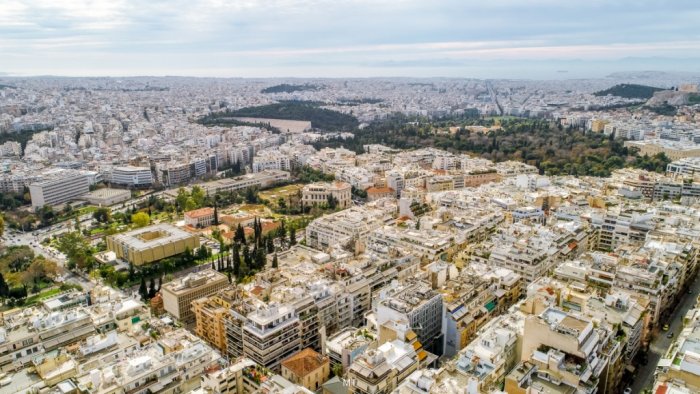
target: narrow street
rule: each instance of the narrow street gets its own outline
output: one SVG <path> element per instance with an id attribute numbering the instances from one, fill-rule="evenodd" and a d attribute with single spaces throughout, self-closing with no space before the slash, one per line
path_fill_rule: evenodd
<path id="1" fill-rule="evenodd" d="M 700 282 L 696 279 L 692 284 L 690 288 L 692 294 L 686 294 L 673 312 L 668 320 L 660 323 L 661 328 L 665 324 L 669 324 L 669 332 L 658 330 L 657 335 L 651 342 L 648 354 L 648 361 L 647 365 L 640 365 L 636 372 L 636 377 L 632 386 L 632 393 L 640 393 L 644 389 L 652 389 L 656 367 L 662 355 L 666 353 L 670 346 L 677 338 L 682 328 L 682 321 L 683 317 L 695 304 L 700 292 Z M 674 333 L 673 338 L 667 338 L 668 332 Z"/>

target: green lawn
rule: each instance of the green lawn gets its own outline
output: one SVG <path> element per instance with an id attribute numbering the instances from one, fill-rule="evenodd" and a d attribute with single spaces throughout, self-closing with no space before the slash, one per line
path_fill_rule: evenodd
<path id="1" fill-rule="evenodd" d="M 24 306 L 30 306 L 40 301 L 54 296 L 61 293 L 61 289 L 57 287 L 52 288 L 33 295 L 26 298 Z"/>

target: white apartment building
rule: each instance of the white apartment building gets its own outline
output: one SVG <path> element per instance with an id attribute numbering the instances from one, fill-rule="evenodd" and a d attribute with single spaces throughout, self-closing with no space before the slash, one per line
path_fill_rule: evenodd
<path id="1" fill-rule="evenodd" d="M 378 325 L 393 322 L 407 322 L 411 328 L 417 335 L 424 348 L 436 354 L 442 354 L 442 328 L 443 300 L 441 295 L 432 289 L 427 282 L 415 282 L 402 285 L 396 284 L 380 292 L 375 312 Z"/>
<path id="2" fill-rule="evenodd" d="M 268 170 L 276 170 L 289 171 L 291 168 L 291 161 L 289 156 L 276 151 L 269 150 L 265 150 L 257 153 L 253 160 L 252 168 L 255 173 Z"/>
<path id="3" fill-rule="evenodd" d="M 29 188 L 32 201 L 32 207 L 36 209 L 47 205 L 54 206 L 63 204 L 71 201 L 84 194 L 89 193 L 89 180 L 85 175 L 77 171 L 71 170 L 55 169 L 43 174 L 41 181 L 30 184 Z"/>
<path id="4" fill-rule="evenodd" d="M 116 167 L 112 169 L 110 177 L 111 183 L 133 187 L 150 186 L 153 182 L 153 176 L 150 168 L 146 167 L 124 166 Z"/>
<path id="5" fill-rule="evenodd" d="M 358 189 L 365 190 L 370 187 L 374 186 L 374 174 L 362 167 L 343 167 L 335 170 L 335 178 L 340 181 L 346 182 Z"/>
<path id="6" fill-rule="evenodd" d="M 279 371 L 281 361 L 302 349 L 301 326 L 300 318 L 290 306 L 271 303 L 272 304 L 260 307 L 240 319 L 231 319 L 226 323 L 227 335 L 230 341 L 234 338 L 239 339 L 239 344 L 242 354 L 231 354 L 235 356 L 245 356 L 256 362 L 257 364 L 273 370 Z"/>
<path id="7" fill-rule="evenodd" d="M 308 246 L 318 249 L 325 249 L 334 245 L 342 245 L 352 240 L 363 240 L 374 230 L 382 226 L 391 222 L 395 211 L 387 211 L 386 209 L 373 207 L 368 204 L 362 207 L 354 207 L 338 212 L 320 217 L 311 222 L 306 229 L 306 241 Z"/>

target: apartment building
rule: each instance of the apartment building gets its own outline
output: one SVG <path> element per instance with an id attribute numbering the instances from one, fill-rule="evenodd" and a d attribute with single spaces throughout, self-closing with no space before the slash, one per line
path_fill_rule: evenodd
<path id="1" fill-rule="evenodd" d="M 377 336 L 367 329 L 350 327 L 336 333 L 328 337 L 325 342 L 325 346 L 326 354 L 329 356 L 332 366 L 339 365 L 345 370 L 353 363 L 356 358 L 371 348 L 376 348 L 377 344 Z"/>
<path id="2" fill-rule="evenodd" d="M 418 335 L 418 339 L 428 351 L 439 355 L 443 354 L 442 343 L 442 330 L 443 298 L 439 293 L 432 289 L 428 282 L 417 281 L 401 285 L 396 284 L 380 292 L 375 312 L 378 325 L 393 321 L 406 321 L 409 325 Z"/>
<path id="3" fill-rule="evenodd" d="M 443 356 L 453 356 L 470 343 L 477 334 L 479 330 L 496 316 L 503 313 L 519 299 L 521 284 L 520 276 L 507 269 L 501 268 L 493 269 L 485 264 L 473 263 L 463 269 L 458 276 L 449 279 L 444 284 L 437 281 L 433 281 L 433 286 L 443 295 L 444 311 L 443 315 L 444 351 Z"/>
<path id="4" fill-rule="evenodd" d="M 367 239 L 367 249 L 381 255 L 387 255 L 394 251 L 398 251 L 415 256 L 425 262 L 429 262 L 438 259 L 442 259 L 449 260 L 460 246 L 463 246 L 465 240 L 458 234 L 429 229 L 415 229 L 406 227 L 392 226 L 384 226 L 373 231 Z"/>
<path id="5" fill-rule="evenodd" d="M 397 393 L 402 394 L 457 394 L 462 393 L 473 394 L 497 391 L 502 387 L 506 376 L 520 360 L 520 348 L 525 316 L 521 312 L 514 311 L 508 315 L 496 317 L 480 330 L 478 336 L 459 352 L 458 356 L 445 362 L 440 369 L 423 369 L 415 372 L 399 386 Z"/>
<path id="6" fill-rule="evenodd" d="M 674 393 L 668 389 L 675 387 L 679 393 L 688 392 L 696 392 L 700 391 L 700 310 L 696 305 L 694 309 L 691 309 L 684 318 L 683 330 L 675 341 L 663 355 L 656 368 L 656 386 L 659 387 L 656 392 Z"/>
<path id="7" fill-rule="evenodd" d="M 152 185 L 154 180 L 151 168 L 147 167 L 127 166 L 122 166 L 118 167 L 114 167 L 111 171 L 109 177 L 110 182 L 114 184 L 137 188 L 142 187 L 146 187 Z"/>
<path id="8" fill-rule="evenodd" d="M 89 182 L 88 177 L 84 174 L 75 170 L 55 169 L 42 174 L 40 181 L 29 184 L 29 190 L 32 202 L 32 207 L 35 209 L 43 207 L 44 205 L 57 206 L 72 201 L 89 192 Z"/>
<path id="9" fill-rule="evenodd" d="M 135 348 L 120 357 L 106 359 L 94 368 L 81 374 L 74 379 L 80 387 L 89 387 L 89 393 L 94 394 L 129 393 L 140 394 L 160 392 L 183 392 L 198 385 L 202 374 L 207 370 L 213 368 L 222 362 L 220 355 L 201 340 L 183 329 L 178 329 L 167 333 L 156 341 L 143 347 Z"/>
<path id="10" fill-rule="evenodd" d="M 483 184 L 494 182 L 499 182 L 502 178 L 494 168 L 486 168 L 488 169 L 474 170 L 470 171 L 464 174 L 463 179 L 464 187 L 477 187 Z"/>
<path id="11" fill-rule="evenodd" d="M 200 390 L 192 391 L 192 393 L 203 394 L 235 394 L 258 393 L 282 393 L 311 394 L 312 392 L 285 379 L 266 368 L 257 364 L 249 358 L 241 357 L 232 360 L 231 364 L 225 367 L 212 368 L 204 373 L 201 377 Z"/>
<path id="12" fill-rule="evenodd" d="M 48 312 L 35 309 L 28 309 L 24 311 L 18 310 L 3 315 L 4 325 L 0 330 L 0 371 L 11 371 L 20 369 L 32 362 L 35 357 L 81 340 L 94 333 L 95 329 L 89 314 L 82 306 L 62 311 Z"/>
<path id="13" fill-rule="evenodd" d="M 127 261 L 136 265 L 143 265 L 182 253 L 188 248 L 192 250 L 199 246 L 199 237 L 169 224 L 165 223 L 161 223 L 119 234 L 109 236 L 106 238 L 107 248 L 116 254 L 116 257 Z"/>
<path id="14" fill-rule="evenodd" d="M 300 326 L 302 322 L 293 309 L 285 305 L 272 304 L 258 308 L 246 316 L 244 321 L 234 322 L 230 321 L 226 331 L 238 330 L 241 338 L 242 354 L 260 365 L 275 371 L 279 371 L 282 361 L 302 349 L 301 334 Z M 233 338 L 229 332 L 229 343 Z"/>
<path id="15" fill-rule="evenodd" d="M 505 384 L 506 391 L 510 393 L 526 393 L 538 386 L 544 386 L 555 392 L 567 392 L 596 393 L 599 387 L 605 385 L 603 370 L 607 367 L 608 359 L 601 353 L 610 340 L 614 340 L 604 327 L 596 327 L 590 319 L 550 307 L 538 314 L 527 317 L 525 321 L 521 359 L 521 364 L 508 375 Z"/>
<path id="16" fill-rule="evenodd" d="M 351 207 L 345 210 L 317 218 L 308 225 L 306 229 L 306 241 L 308 246 L 318 249 L 325 249 L 332 245 L 344 244 L 353 240 L 363 240 L 374 230 L 385 224 L 389 223 L 393 220 L 396 206 L 387 204 L 381 206 L 368 204 L 361 207 Z"/>
<path id="17" fill-rule="evenodd" d="M 655 228 L 653 212 L 640 212 L 629 209 L 620 209 L 616 210 L 609 210 L 604 214 L 591 214 L 591 225 L 598 230 L 598 241 L 596 248 L 602 250 L 613 250 L 623 244 L 638 244 L 643 242 L 648 232 Z"/>
<path id="18" fill-rule="evenodd" d="M 349 183 L 335 181 L 337 182 L 318 182 L 305 185 L 302 190 L 302 203 L 306 206 L 320 205 L 327 204 L 330 197 L 334 198 L 337 203 L 337 207 L 343 209 L 348 208 L 352 203 L 351 186 Z"/>
<path id="19" fill-rule="evenodd" d="M 291 161 L 288 155 L 275 151 L 265 150 L 258 153 L 253 159 L 252 168 L 254 173 L 270 170 L 291 171 Z"/>
<path id="20" fill-rule="evenodd" d="M 412 346 L 399 340 L 383 343 L 375 350 L 370 350 L 358 357 L 352 364 L 347 372 L 348 394 L 367 394 L 371 393 L 382 394 L 392 393 L 403 380 L 407 378 L 420 367 L 418 356 Z"/>
<path id="21" fill-rule="evenodd" d="M 359 190 L 365 190 L 370 187 L 374 186 L 374 174 L 362 167 L 344 167 L 337 169 L 334 173 L 335 179 L 349 184 Z"/>
<path id="22" fill-rule="evenodd" d="M 226 293 L 226 288 L 220 292 L 208 297 L 199 298 L 191 302 L 192 310 L 195 320 L 195 331 L 196 335 L 204 340 L 223 354 L 227 352 L 227 345 L 226 328 L 225 323 L 230 313 L 230 304 L 227 300 Z"/>
<path id="23" fill-rule="evenodd" d="M 700 158 L 693 157 L 689 157 L 678 160 L 672 162 L 667 165 L 666 172 L 668 175 L 677 176 L 682 176 L 693 177 L 696 173 L 700 175 Z"/>
<path id="24" fill-rule="evenodd" d="M 229 282 L 227 276 L 211 269 L 206 270 L 194 273 L 191 273 L 186 276 L 167 283 L 163 284 L 161 290 L 162 297 L 165 310 L 179 320 L 185 323 L 193 323 L 196 315 L 193 311 L 192 302 L 201 298 L 209 296 L 229 286 Z"/>

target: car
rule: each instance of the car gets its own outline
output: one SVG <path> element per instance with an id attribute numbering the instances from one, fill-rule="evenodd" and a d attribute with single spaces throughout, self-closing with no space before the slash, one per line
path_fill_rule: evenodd
<path id="1" fill-rule="evenodd" d="M 11 382 L 12 384 L 12 378 L 10 377 L 5 377 L 5 378 L 0 380 L 0 386 L 5 386 L 10 384 Z"/>
<path id="2" fill-rule="evenodd" d="M 674 335 L 673 332 L 670 332 L 665 336 L 670 339 L 671 337 L 672 339 Z"/>
<path id="3" fill-rule="evenodd" d="M 668 331 L 669 329 L 669 325 L 667 324 L 665 324 L 662 329 L 664 331 Z"/>

